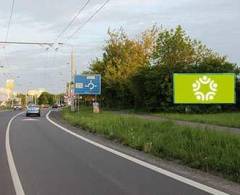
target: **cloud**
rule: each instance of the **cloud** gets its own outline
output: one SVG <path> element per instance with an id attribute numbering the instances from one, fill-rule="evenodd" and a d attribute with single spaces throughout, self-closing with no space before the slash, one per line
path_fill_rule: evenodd
<path id="1" fill-rule="evenodd" d="M 179 24 L 183 26 L 191 37 L 196 38 L 202 41 L 210 47 L 224 55 L 228 55 L 231 61 L 240 63 L 239 49 L 240 41 L 240 26 L 238 25 L 240 18 L 240 14 L 239 10 L 240 4 L 240 0 L 220 0 L 216 1 L 202 0 L 171 0 L 167 1 L 161 0 L 111 0 L 103 10 L 69 41 L 66 37 L 79 27 L 105 0 L 91 0 L 90 3 L 80 15 L 78 19 L 67 33 L 63 35 L 59 41 L 77 45 L 76 50 L 77 65 L 79 72 L 87 69 L 88 66 L 92 59 L 102 55 L 102 49 L 107 38 L 106 33 L 109 27 L 112 29 L 117 29 L 123 27 L 131 37 L 135 36 L 154 24 L 162 25 L 171 28 Z M 47 52 L 45 47 L 33 46 L 25 46 L 7 45 L 5 51 L 0 46 L 0 63 L 7 65 L 4 70 L 0 70 L 0 86 L 4 85 L 4 80 L 9 77 L 16 78 L 16 82 L 18 89 L 24 91 L 29 87 L 33 88 L 42 87 L 54 92 L 59 92 L 64 90 L 64 83 L 70 76 L 69 69 L 66 65 L 70 60 L 71 47 L 61 47 L 57 53 L 52 48 Z M 9 35 L 9 40 L 20 41 L 54 41 L 59 33 L 69 22 L 75 14 L 87 0 L 44 0 L 38 1 L 26 0 L 16 1 L 14 13 Z M 4 39 L 11 5 L 11 1 L 2 1 L 0 9 L 0 39 Z"/>

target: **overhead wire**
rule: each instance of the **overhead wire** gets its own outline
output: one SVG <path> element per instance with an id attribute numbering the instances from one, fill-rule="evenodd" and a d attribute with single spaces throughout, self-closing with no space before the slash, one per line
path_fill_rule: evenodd
<path id="1" fill-rule="evenodd" d="M 69 29 L 79 16 L 82 12 L 87 6 L 90 2 L 90 0 L 87 0 L 85 3 L 78 11 L 73 17 L 66 27 L 59 33 L 56 40 L 57 40 Z"/>
<path id="2" fill-rule="evenodd" d="M 11 8 L 10 13 L 9 19 L 8 21 L 6 34 L 5 38 L 5 42 L 7 42 L 9 34 L 11 23 L 14 10 L 15 2 L 15 0 L 12 0 Z M 6 48 L 4 45 L 3 51 L 6 64 L 8 66 L 9 63 L 8 58 L 6 52 Z"/>
<path id="3" fill-rule="evenodd" d="M 76 34 L 88 23 L 103 9 L 110 1 L 111 0 L 106 0 L 92 15 L 83 23 L 68 37 L 68 41 L 70 39 Z"/>
<path id="4" fill-rule="evenodd" d="M 87 6 L 90 2 L 92 0 L 87 0 L 81 7 L 73 17 L 71 20 L 65 27 L 58 35 L 55 41 L 56 43 L 60 38 L 73 24 L 77 19 L 82 12 Z M 58 54 L 58 50 L 55 50 L 53 55 L 53 59 L 52 66 L 55 66 L 56 56 Z"/>
<path id="5" fill-rule="evenodd" d="M 66 42 L 69 40 L 76 34 L 86 25 L 105 7 L 110 1 L 111 0 L 105 0 L 107 1 L 103 1 L 105 2 L 99 7 L 97 9 L 90 17 L 75 30 L 69 37 L 68 36 Z M 73 45 L 72 48 L 73 50 Z"/>
<path id="6" fill-rule="evenodd" d="M 11 8 L 10 15 L 8 23 L 7 30 L 5 38 L 5 42 L 6 41 L 8 40 L 9 32 L 11 24 L 13 13 L 15 4 L 15 0 L 12 0 Z"/>
<path id="7" fill-rule="evenodd" d="M 98 14 L 110 1 L 111 0 L 106 0 L 91 16 L 74 31 L 68 38 L 69 39 L 70 39 L 74 36 Z M 58 34 L 57 39 L 58 40 L 73 24 L 82 12 L 87 6 L 90 2 L 90 0 L 87 0 L 85 3 L 74 16 L 65 28 Z M 12 19 L 14 11 L 15 4 L 15 0 L 12 0 L 10 15 L 7 27 L 7 29 L 5 39 L 6 43 L 7 42 L 9 35 Z M 6 57 L 5 55 L 6 60 L 6 64 L 8 64 L 7 55 Z M 53 64 L 55 64 L 55 59 L 53 60 Z M 56 55 L 56 52 L 54 56 L 53 58 L 55 58 Z M 4 49 L 5 51 L 5 46 Z M 6 53 L 4 54 L 6 55 Z"/>

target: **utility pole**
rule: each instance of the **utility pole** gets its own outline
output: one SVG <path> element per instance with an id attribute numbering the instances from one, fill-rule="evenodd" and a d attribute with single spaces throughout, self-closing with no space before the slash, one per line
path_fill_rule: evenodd
<path id="1" fill-rule="evenodd" d="M 71 85 L 70 83 L 71 91 L 71 111 L 75 111 L 75 99 L 73 93 L 74 95 L 74 90 L 75 86 L 74 85 L 74 81 L 76 73 L 76 63 L 75 52 L 73 48 L 72 47 L 71 58 Z"/>
<path id="2" fill-rule="evenodd" d="M 27 108 L 28 100 L 28 96 L 26 92 L 25 99 L 25 105 Z"/>
<path id="3" fill-rule="evenodd" d="M 74 83 L 74 81 L 76 73 L 76 62 L 75 51 L 76 50 L 72 49 L 71 56 L 71 78 Z"/>

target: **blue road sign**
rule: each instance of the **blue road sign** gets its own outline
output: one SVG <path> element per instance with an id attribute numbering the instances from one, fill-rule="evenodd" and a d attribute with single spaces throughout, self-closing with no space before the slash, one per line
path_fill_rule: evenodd
<path id="1" fill-rule="evenodd" d="M 80 95 L 100 95 L 101 93 L 101 75 L 97 74 L 98 75 L 76 75 L 75 78 L 75 91 L 74 89 L 75 94 Z"/>

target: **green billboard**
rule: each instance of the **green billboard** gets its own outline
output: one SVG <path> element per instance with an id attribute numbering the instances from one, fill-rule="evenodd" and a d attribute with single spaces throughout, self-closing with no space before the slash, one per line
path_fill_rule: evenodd
<path id="1" fill-rule="evenodd" d="M 231 73 L 187 73 L 185 74 L 181 73 L 177 73 L 173 75 L 174 83 L 174 103 L 177 104 L 216 104 L 220 103 L 227 104 L 235 104 L 235 74 Z"/>

